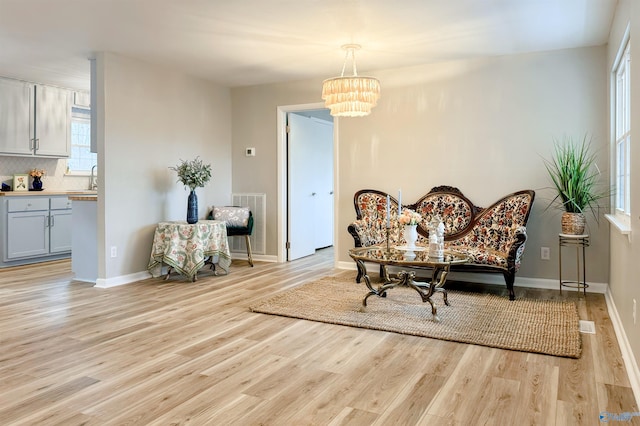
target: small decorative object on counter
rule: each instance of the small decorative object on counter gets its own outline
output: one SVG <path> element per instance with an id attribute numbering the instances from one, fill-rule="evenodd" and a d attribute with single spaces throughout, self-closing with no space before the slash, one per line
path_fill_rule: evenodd
<path id="1" fill-rule="evenodd" d="M 13 178 L 13 190 L 16 191 L 28 191 L 28 175 L 26 174 L 16 174 Z"/>
<path id="2" fill-rule="evenodd" d="M 44 188 L 43 187 L 42 179 L 46 173 L 47 172 L 43 169 L 32 169 L 29 173 L 29 175 L 33 178 L 32 185 L 32 190 L 36 191 L 40 191 Z"/>
<path id="3" fill-rule="evenodd" d="M 197 196 L 194 190 L 198 187 L 204 187 L 207 182 L 211 179 L 211 164 L 204 165 L 200 159 L 197 156 L 194 160 L 188 161 L 181 160 L 181 163 L 175 167 L 168 167 L 172 170 L 176 171 L 178 175 L 178 182 L 180 182 L 190 189 L 190 193 L 188 198 L 187 211 L 187 223 L 192 224 L 198 222 L 198 209 Z"/>

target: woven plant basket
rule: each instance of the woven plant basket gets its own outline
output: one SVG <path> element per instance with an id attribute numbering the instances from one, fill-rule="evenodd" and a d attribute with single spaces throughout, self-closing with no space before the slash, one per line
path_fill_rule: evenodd
<path id="1" fill-rule="evenodd" d="M 561 219 L 562 231 L 563 234 L 574 235 L 584 235 L 585 223 L 586 223 L 584 214 L 580 213 L 576 213 L 564 212 Z"/>

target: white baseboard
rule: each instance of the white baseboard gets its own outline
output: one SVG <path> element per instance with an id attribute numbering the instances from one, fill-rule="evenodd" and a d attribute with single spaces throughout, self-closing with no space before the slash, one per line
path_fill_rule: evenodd
<path id="1" fill-rule="evenodd" d="M 95 287 L 100 288 L 109 288 L 131 283 L 147 279 L 151 277 L 151 274 L 147 271 L 143 271 L 135 273 L 116 277 L 104 279 L 98 278 L 96 281 Z"/>
<path id="2" fill-rule="evenodd" d="M 451 272 L 448 278 L 450 280 L 484 284 L 499 285 L 506 285 L 502 274 L 462 272 Z M 516 276 L 514 287 L 522 287 L 559 290 L 559 281 L 555 279 L 534 278 L 520 277 Z M 608 289 L 608 284 L 604 283 L 588 283 L 587 292 L 605 294 Z M 340 261 L 336 263 L 336 267 L 340 269 L 351 270 L 357 270 L 356 266 L 354 262 Z M 577 291 L 577 289 L 567 287 L 563 287 L 563 290 L 573 291 Z M 374 265 L 374 269 L 368 269 L 376 273 L 379 270 Z"/>
<path id="3" fill-rule="evenodd" d="M 277 263 L 277 256 L 272 255 L 268 255 L 252 254 L 253 261 L 260 261 L 272 263 Z M 243 260 L 247 260 L 247 255 L 246 251 L 244 252 L 231 252 L 232 259 Z"/>
<path id="4" fill-rule="evenodd" d="M 100 288 L 109 288 L 127 284 L 151 278 L 151 274 L 147 271 L 143 271 L 135 273 L 106 279 L 98 279 L 94 281 L 88 281 L 91 282 L 95 282 L 95 287 Z M 256 261 L 270 262 L 274 263 L 278 261 L 276 256 L 262 255 L 253 255 L 253 260 Z M 239 252 L 237 253 L 231 253 L 233 259 L 242 260 L 246 260 L 247 256 L 246 252 Z M 160 276 L 166 273 L 165 268 L 164 266 Z"/>
<path id="5" fill-rule="evenodd" d="M 605 298 L 607 305 L 608 311 L 622 355 L 625 366 L 636 401 L 637 406 L 640 406 L 640 371 L 622 324 L 622 323 L 612 296 L 609 289 L 605 294 Z"/>

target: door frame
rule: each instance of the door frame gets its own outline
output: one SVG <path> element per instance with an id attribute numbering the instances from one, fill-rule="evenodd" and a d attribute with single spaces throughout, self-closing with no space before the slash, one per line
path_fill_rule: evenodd
<path id="1" fill-rule="evenodd" d="M 277 261 L 280 263 L 286 262 L 286 240 L 288 215 L 287 204 L 287 142 L 286 125 L 287 113 L 309 110 L 325 109 L 326 107 L 323 102 L 314 103 L 282 106 L 277 106 L 277 222 L 278 226 L 277 239 Z M 338 149 L 339 145 L 338 134 L 339 119 L 334 118 L 333 125 L 333 162 L 334 168 L 333 173 L 334 209 L 333 213 L 334 217 L 334 262 L 337 266 L 339 252 L 338 247 L 337 225 L 338 223 L 338 201 L 339 197 L 338 184 Z"/>

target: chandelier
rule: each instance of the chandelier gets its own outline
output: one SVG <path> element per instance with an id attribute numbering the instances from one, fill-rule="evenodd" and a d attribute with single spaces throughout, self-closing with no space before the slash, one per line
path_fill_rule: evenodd
<path id="1" fill-rule="evenodd" d="M 322 99 L 325 100 L 325 106 L 329 108 L 332 116 L 356 117 L 369 115 L 372 107 L 376 106 L 378 100 L 380 95 L 380 84 L 377 78 L 358 76 L 356 67 L 355 52 L 361 46 L 354 44 L 348 44 L 341 47 L 347 51 L 342 69 L 341 76 L 324 80 L 322 91 Z M 351 56 L 353 72 L 352 76 L 344 76 L 345 69 L 350 56 Z"/>

